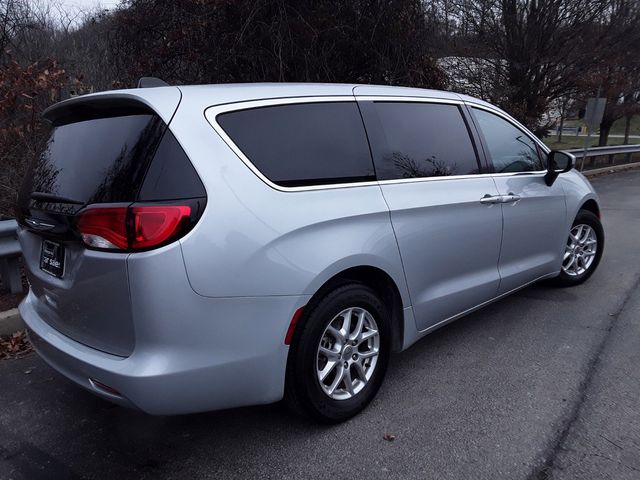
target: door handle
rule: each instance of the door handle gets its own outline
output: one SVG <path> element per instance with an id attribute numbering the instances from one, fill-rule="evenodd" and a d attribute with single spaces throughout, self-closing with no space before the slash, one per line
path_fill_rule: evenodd
<path id="1" fill-rule="evenodd" d="M 502 196 L 502 203 L 513 203 L 518 201 L 522 198 L 518 195 L 511 193 Z"/>
<path id="2" fill-rule="evenodd" d="M 485 194 L 480 200 L 481 205 L 482 204 L 493 204 L 502 203 L 502 196 L 498 195 L 493 196 L 489 194 Z"/>
<path id="3" fill-rule="evenodd" d="M 497 195 L 493 196 L 489 194 L 487 194 L 480 199 L 480 203 L 485 204 L 511 203 L 519 201 L 521 197 L 512 193 L 505 195 Z"/>

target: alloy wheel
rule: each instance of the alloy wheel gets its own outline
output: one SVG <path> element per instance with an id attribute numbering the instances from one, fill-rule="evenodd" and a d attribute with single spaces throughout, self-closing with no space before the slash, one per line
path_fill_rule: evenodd
<path id="1" fill-rule="evenodd" d="M 583 275 L 590 268 L 594 261 L 597 251 L 598 246 L 596 232 L 591 226 L 584 224 L 580 224 L 573 227 L 569 235 L 563 258 L 562 269 L 566 274 L 573 277 Z"/>
<path id="2" fill-rule="evenodd" d="M 350 307 L 342 311 L 333 318 L 326 328 L 321 338 L 316 355 L 316 365 L 317 377 L 324 393 L 334 400 L 344 400 L 352 398 L 364 388 L 372 377 L 377 364 L 380 345 L 380 339 L 378 327 L 374 318 L 367 310 L 359 307 Z"/>

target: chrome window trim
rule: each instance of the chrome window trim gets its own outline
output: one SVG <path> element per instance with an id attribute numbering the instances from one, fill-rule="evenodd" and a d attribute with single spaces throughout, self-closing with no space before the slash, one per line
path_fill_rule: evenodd
<path id="1" fill-rule="evenodd" d="M 481 178 L 487 178 L 499 176 L 502 177 L 518 176 L 539 177 L 544 177 L 547 171 L 531 171 L 527 172 L 489 173 L 480 174 L 460 175 L 444 176 L 428 177 L 406 178 L 383 180 L 376 182 L 381 185 L 405 183 L 424 182 L 451 180 L 465 180 Z"/>
<path id="2" fill-rule="evenodd" d="M 270 106 L 309 103 L 337 102 L 378 101 L 427 103 L 435 103 L 474 106 L 498 115 L 521 130 L 530 137 L 525 128 L 514 119 L 499 111 L 482 105 L 460 100 L 431 97 L 371 95 L 361 96 L 343 95 L 341 96 L 327 96 L 285 97 L 257 100 L 235 102 L 207 107 L 204 112 L 204 116 L 210 125 L 234 153 L 260 180 L 273 189 L 284 192 L 296 192 L 384 185 L 451 180 L 465 180 L 498 176 L 541 176 L 545 174 L 545 170 L 540 171 L 501 173 L 492 173 L 430 177 L 408 178 L 316 185 L 292 187 L 279 186 L 270 180 L 255 166 L 226 133 L 217 121 L 217 116 L 223 113 Z M 550 150 L 544 144 L 534 138 L 537 144 L 543 147 L 547 154 Z"/>
<path id="3" fill-rule="evenodd" d="M 531 176 L 542 177 L 546 175 L 547 171 L 545 170 L 540 170 L 538 171 L 513 172 L 499 173 L 493 173 L 489 175 L 496 177 L 511 176 Z"/>
<path id="4" fill-rule="evenodd" d="M 472 174 L 470 175 L 463 175 L 441 176 L 427 177 L 405 178 L 393 179 L 381 180 L 377 182 L 380 185 L 402 184 L 406 183 L 427 182 L 439 181 L 452 180 L 465 180 L 481 178 L 487 178 L 491 176 L 491 174 Z"/>
<path id="5" fill-rule="evenodd" d="M 464 102 L 461 100 L 445 98 L 431 97 L 405 96 L 372 95 L 358 95 L 355 97 L 357 101 L 369 101 L 403 103 L 436 103 L 445 104 L 464 105 Z"/>

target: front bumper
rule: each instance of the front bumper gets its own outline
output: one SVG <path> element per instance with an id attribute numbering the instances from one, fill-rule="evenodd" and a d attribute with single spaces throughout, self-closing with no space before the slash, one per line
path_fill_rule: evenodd
<path id="1" fill-rule="evenodd" d="M 165 306 L 162 318 L 145 319 L 144 328 L 137 330 L 136 347 L 129 357 L 119 357 L 86 346 L 60 333 L 42 320 L 34 308 L 35 296 L 30 293 L 20 305 L 20 312 L 27 326 L 36 352 L 55 369 L 84 388 L 115 403 L 158 415 L 180 414 L 276 402 L 283 396 L 288 347 L 283 343 L 292 313 L 308 301 L 308 296 L 253 297 L 233 298 L 209 298 L 196 295 L 179 310 L 182 314 L 177 316 L 175 308 Z M 100 383 L 118 391 L 118 395 L 100 388 Z M 166 336 L 168 322 L 175 326 L 169 329 L 177 337 Z M 158 330 L 149 329 L 149 321 L 158 322 Z"/>

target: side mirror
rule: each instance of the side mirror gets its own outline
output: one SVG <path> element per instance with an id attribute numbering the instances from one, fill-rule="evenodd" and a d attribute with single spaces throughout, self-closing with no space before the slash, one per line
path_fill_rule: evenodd
<path id="1" fill-rule="evenodd" d="M 550 152 L 547 158 L 547 172 L 545 176 L 545 181 L 548 186 L 551 186 L 555 181 L 559 174 L 568 172 L 575 167 L 576 161 L 575 156 L 565 151 L 554 151 L 556 150 Z"/>

